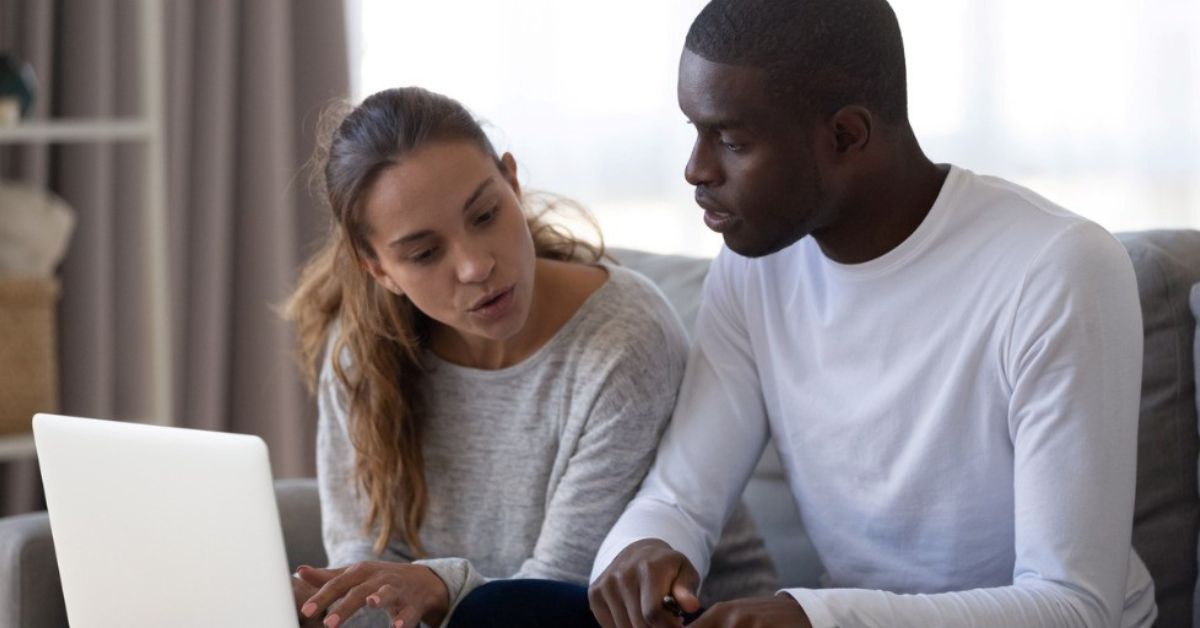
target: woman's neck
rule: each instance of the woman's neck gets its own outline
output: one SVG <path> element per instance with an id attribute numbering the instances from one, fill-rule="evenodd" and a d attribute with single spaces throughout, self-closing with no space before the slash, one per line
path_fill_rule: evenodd
<path id="1" fill-rule="evenodd" d="M 447 326 L 437 324 L 431 336 L 430 348 L 438 357 L 452 364 L 486 370 L 495 370 L 513 366 L 527 359 L 547 343 L 574 315 L 591 294 L 607 281 L 607 271 L 600 267 L 538 258 L 535 263 L 532 300 L 526 322 L 520 332 L 508 339 L 495 340 L 467 334 Z"/>

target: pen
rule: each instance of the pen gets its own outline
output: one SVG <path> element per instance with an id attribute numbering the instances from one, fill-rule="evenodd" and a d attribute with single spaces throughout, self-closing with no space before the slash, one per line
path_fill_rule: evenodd
<path id="1" fill-rule="evenodd" d="M 663 597 L 662 602 L 663 607 L 677 617 L 681 617 L 685 614 L 678 602 L 673 596 L 668 594 Z"/>

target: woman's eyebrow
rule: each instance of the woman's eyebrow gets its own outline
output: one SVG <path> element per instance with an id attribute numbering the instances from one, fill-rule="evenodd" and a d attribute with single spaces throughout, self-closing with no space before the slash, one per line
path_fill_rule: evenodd
<path id="1" fill-rule="evenodd" d="M 474 203 L 494 180 L 494 176 L 489 176 L 484 181 L 479 184 L 471 195 L 464 204 L 463 209 L 464 212 L 468 211 Z"/>
<path id="2" fill-rule="evenodd" d="M 473 204 L 489 186 L 494 180 L 494 176 L 489 176 L 478 185 L 463 205 L 463 212 L 468 211 Z M 414 232 L 401 237 L 394 240 L 388 244 L 389 248 L 398 246 L 427 237 L 434 232 L 427 229 Z"/>

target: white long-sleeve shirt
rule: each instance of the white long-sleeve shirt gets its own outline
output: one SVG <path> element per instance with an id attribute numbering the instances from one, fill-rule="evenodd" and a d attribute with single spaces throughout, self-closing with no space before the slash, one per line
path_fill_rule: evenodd
<path id="1" fill-rule="evenodd" d="M 750 260 L 723 250 L 710 269 L 679 401 L 647 480 L 600 548 L 592 573 L 593 581 L 622 549 L 639 538 L 661 538 L 686 555 L 703 577 L 720 527 L 741 493 L 766 443 L 773 435 L 804 523 L 827 571 L 829 588 L 785 590 L 801 604 L 815 627 L 928 626 L 1148 626 L 1156 616 L 1151 578 L 1131 547 L 1142 348 L 1141 316 L 1132 266 L 1122 246 L 1101 228 L 1014 184 L 952 167 L 940 195 L 919 228 L 897 248 L 865 264 L 843 265 L 827 259 L 811 237 L 770 256 Z"/>

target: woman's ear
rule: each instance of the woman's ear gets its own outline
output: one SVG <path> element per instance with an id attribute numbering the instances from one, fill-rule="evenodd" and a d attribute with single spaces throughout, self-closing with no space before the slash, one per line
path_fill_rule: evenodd
<path id="1" fill-rule="evenodd" d="M 383 270 L 382 266 L 378 260 L 373 258 L 364 258 L 362 262 L 364 270 L 368 272 L 380 286 L 398 296 L 403 296 L 404 293 L 391 277 Z"/>
<path id="2" fill-rule="evenodd" d="M 517 176 L 517 166 L 514 156 L 509 152 L 505 152 L 500 159 L 501 173 L 519 198 L 520 195 L 520 186 Z"/>

